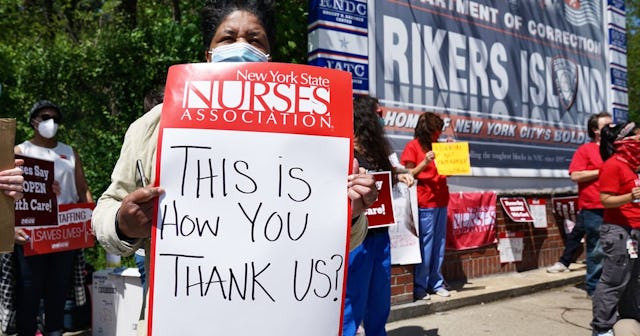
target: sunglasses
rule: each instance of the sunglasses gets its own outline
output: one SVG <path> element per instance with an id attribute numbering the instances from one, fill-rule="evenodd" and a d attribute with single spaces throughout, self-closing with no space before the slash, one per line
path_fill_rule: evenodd
<path id="1" fill-rule="evenodd" d="M 45 120 L 53 119 L 55 123 L 59 123 L 60 121 L 60 117 L 47 114 L 43 114 L 39 116 L 42 121 L 47 121 Z"/>

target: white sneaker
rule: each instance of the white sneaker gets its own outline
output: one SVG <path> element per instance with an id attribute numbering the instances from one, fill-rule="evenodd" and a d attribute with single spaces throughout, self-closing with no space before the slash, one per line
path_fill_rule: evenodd
<path id="1" fill-rule="evenodd" d="M 426 294 L 422 297 L 414 297 L 414 301 L 426 300 L 430 300 L 430 296 L 428 293 Z"/>
<path id="2" fill-rule="evenodd" d="M 566 266 L 560 262 L 557 262 L 554 264 L 546 270 L 548 273 L 555 273 L 566 272 L 570 272 L 570 269 Z"/>
<path id="3" fill-rule="evenodd" d="M 604 332 L 598 332 L 595 330 L 593 330 L 592 335 L 593 336 L 614 336 L 614 334 L 612 329 L 610 329 Z"/>
<path id="4" fill-rule="evenodd" d="M 449 291 L 443 287 L 441 287 L 435 291 L 435 294 L 442 297 L 449 297 L 451 295 Z"/>

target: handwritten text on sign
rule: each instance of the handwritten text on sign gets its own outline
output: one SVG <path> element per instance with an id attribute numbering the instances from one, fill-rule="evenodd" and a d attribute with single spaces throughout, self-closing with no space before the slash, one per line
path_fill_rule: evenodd
<path id="1" fill-rule="evenodd" d="M 205 75 L 213 83 L 230 77 L 237 81 L 238 73 L 255 78 L 261 73 L 283 71 L 283 65 L 273 64 L 229 65 L 194 64 L 182 66 L 186 77 L 169 76 L 161 125 L 159 184 L 167 191 L 159 202 L 157 228 L 153 234 L 153 261 L 151 329 L 153 335 L 197 334 L 214 327 L 215 334 L 228 335 L 252 334 L 297 335 L 301 332 L 290 325 L 304 325 L 308 335 L 337 335 L 339 331 L 346 265 L 345 257 L 349 222 L 345 179 L 350 169 L 351 118 L 350 89 L 328 90 L 332 94 L 324 101 L 323 120 L 347 126 L 334 127 L 326 132 L 345 131 L 321 137 L 325 123 L 312 124 L 312 119 L 307 119 L 311 134 L 304 134 L 304 118 L 295 123 L 290 115 L 288 125 L 280 123 L 286 111 L 276 112 L 269 108 L 271 100 L 264 99 L 252 100 L 251 95 L 261 92 L 263 98 L 278 86 L 261 86 L 260 90 L 241 91 L 246 85 L 227 85 L 216 99 L 238 97 L 234 109 L 227 108 L 224 113 L 218 108 L 196 109 L 184 108 L 181 82 L 187 77 L 193 82 Z M 197 111 L 210 115 L 227 115 L 227 119 L 188 122 L 171 118 L 197 115 Z M 336 70 L 322 75 L 309 74 L 305 77 L 326 78 L 326 87 L 332 87 L 337 75 L 349 86 L 348 76 Z M 291 78 L 304 78 L 296 71 L 327 71 L 320 68 L 286 65 Z M 248 117 L 276 113 L 268 127 Z M 301 90 L 279 91 L 291 97 Z M 193 66 L 199 70 L 187 74 Z M 302 115 L 312 115 L 307 108 Z M 240 101 L 252 101 L 244 106 Z M 253 110 L 266 109 L 260 114 Z M 254 88 L 261 85 L 251 82 Z"/>
<path id="2" fill-rule="evenodd" d="M 468 142 L 445 142 L 441 143 L 435 142 L 431 145 L 436 156 L 435 160 L 439 175 L 464 175 L 471 174 L 469 154 L 469 146 Z"/>

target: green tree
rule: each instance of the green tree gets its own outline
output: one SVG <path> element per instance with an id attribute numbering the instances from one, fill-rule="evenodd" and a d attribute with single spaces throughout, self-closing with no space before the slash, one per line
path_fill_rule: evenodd
<path id="1" fill-rule="evenodd" d="M 205 0 L 63 0 L 59 1 L 43 0 L 0 0 L 0 99 L 0 116 L 17 118 L 18 126 L 16 141 L 20 142 L 31 137 L 32 132 L 27 119 L 30 106 L 39 99 L 48 98 L 61 106 L 64 120 L 60 132 L 60 140 L 76 148 L 84 164 L 90 188 L 96 200 L 110 183 L 110 174 L 118 157 L 123 137 L 128 125 L 144 113 L 143 102 L 145 94 L 164 86 L 168 67 L 174 64 L 202 61 L 204 51 L 199 26 L 199 11 Z M 274 59 L 281 62 L 304 63 L 306 59 L 306 1 L 286 0 L 277 2 L 279 28 L 277 35 L 278 46 L 272 51 Z M 104 251 L 98 246 L 88 252 L 90 262 L 98 268 L 104 267 Z"/>

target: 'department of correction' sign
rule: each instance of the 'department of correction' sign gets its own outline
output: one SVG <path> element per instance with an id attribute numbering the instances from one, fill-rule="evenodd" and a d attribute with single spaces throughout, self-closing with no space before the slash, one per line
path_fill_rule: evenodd
<path id="1" fill-rule="evenodd" d="M 157 182 L 167 191 L 158 204 L 156 229 L 152 233 L 152 276 L 150 286 L 150 334 L 155 335 L 196 335 L 203 334 L 230 335 L 339 335 L 350 221 L 345 181 L 351 167 L 353 130 L 351 76 L 346 72 L 311 66 L 271 63 L 242 63 L 174 65 L 169 72 L 162 113 L 158 150 Z"/>

